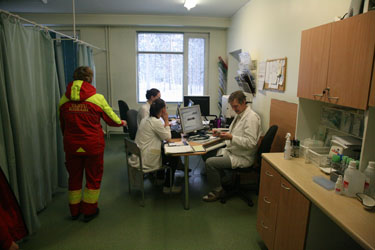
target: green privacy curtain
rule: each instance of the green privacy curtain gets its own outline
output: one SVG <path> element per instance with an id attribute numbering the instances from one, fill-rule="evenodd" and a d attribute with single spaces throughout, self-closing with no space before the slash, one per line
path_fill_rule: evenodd
<path id="1" fill-rule="evenodd" d="M 77 51 L 78 57 L 78 66 L 89 66 L 93 71 L 93 80 L 91 84 L 95 87 L 96 87 L 96 74 L 92 48 L 89 47 L 83 44 L 79 44 L 78 47 L 78 53 Z"/>
<path id="2" fill-rule="evenodd" d="M 62 45 L 61 40 L 57 39 L 54 44 L 55 54 L 56 65 L 58 78 L 60 94 L 62 95 L 65 93 L 66 89 L 66 79 L 65 75 L 64 58 Z M 50 33 L 51 37 L 53 34 Z"/>
<path id="3" fill-rule="evenodd" d="M 34 28 L 25 28 L 17 19 L 1 14 L 0 19 L 0 147 L 0 163 L 20 204 L 29 232 L 34 233 L 39 225 L 37 212 L 45 208 L 47 203 L 51 201 L 52 195 L 58 188 L 59 173 L 64 168 L 61 134 L 57 125 L 58 119 L 57 111 L 60 94 L 56 69 L 55 56 L 52 39 L 47 32 Z"/>

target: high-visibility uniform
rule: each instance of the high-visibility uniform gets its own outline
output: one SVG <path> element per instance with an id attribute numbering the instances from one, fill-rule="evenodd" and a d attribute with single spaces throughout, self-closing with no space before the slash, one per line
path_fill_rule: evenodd
<path id="1" fill-rule="evenodd" d="M 28 234 L 27 229 L 22 216 L 21 210 L 15 197 L 0 166 L 0 249 L 9 249 L 13 241 L 17 241 L 23 238 Z"/>
<path id="2" fill-rule="evenodd" d="M 68 85 L 65 95 L 61 98 L 59 107 L 60 115 L 60 124 L 64 138 L 64 149 L 66 157 L 66 167 L 69 174 L 69 203 L 71 215 L 76 216 L 81 212 L 86 215 L 90 215 L 96 212 L 100 189 L 100 185 L 103 172 L 104 134 L 100 122 L 101 117 L 109 126 L 122 126 L 122 122 L 119 117 L 115 114 L 102 95 L 96 93 L 96 88 L 89 83 L 80 80 L 76 80 Z M 82 200 L 82 189 L 83 171 L 85 171 L 86 181 L 86 186 L 84 190 Z"/>

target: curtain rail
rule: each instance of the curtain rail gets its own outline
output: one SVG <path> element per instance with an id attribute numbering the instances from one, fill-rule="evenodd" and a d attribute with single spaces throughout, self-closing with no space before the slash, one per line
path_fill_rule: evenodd
<path id="1" fill-rule="evenodd" d="M 83 41 L 60 32 L 54 30 L 49 28 L 46 26 L 41 25 L 29 20 L 1 9 L 0 8 L 0 13 L 4 13 L 10 16 L 12 16 L 21 20 L 28 23 L 33 24 L 33 25 L 41 28 L 42 29 L 53 32 L 80 44 L 83 44 L 96 49 L 99 50 L 106 51 L 106 50 L 95 46 Z"/>

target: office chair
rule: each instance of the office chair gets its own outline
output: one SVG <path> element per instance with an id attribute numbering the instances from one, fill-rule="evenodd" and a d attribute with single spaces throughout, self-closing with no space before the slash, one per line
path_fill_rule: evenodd
<path id="1" fill-rule="evenodd" d="M 169 179 L 170 177 L 170 183 L 172 183 L 172 170 L 170 166 L 164 165 L 160 166 L 160 168 L 156 169 L 149 170 L 143 168 L 141 151 L 140 150 L 137 145 L 134 141 L 129 139 L 130 138 L 125 138 L 125 147 L 127 164 L 128 180 L 128 190 L 130 195 L 131 193 L 130 173 L 129 158 L 131 154 L 133 154 L 139 157 L 139 168 L 134 168 L 135 170 L 140 172 L 141 180 L 141 186 L 142 198 L 141 205 L 143 208 L 145 204 L 144 199 L 144 184 L 145 174 L 156 172 L 161 170 L 170 168 L 170 174 Z"/>
<path id="2" fill-rule="evenodd" d="M 136 135 L 137 129 L 138 128 L 137 119 L 138 111 L 131 109 L 127 111 L 127 120 L 128 130 L 129 136 L 131 140 L 134 140 Z"/>
<path id="3" fill-rule="evenodd" d="M 127 118 L 127 113 L 129 109 L 129 108 L 126 102 L 122 100 L 118 100 L 118 104 L 120 115 L 121 120 L 127 120 L 125 121 L 129 120 Z M 127 127 L 123 127 L 123 132 L 127 134 L 128 133 L 128 129 Z"/>
<path id="4" fill-rule="evenodd" d="M 261 161 L 261 157 L 262 153 L 269 153 L 275 136 L 278 129 L 278 125 L 272 125 L 268 130 L 260 143 L 255 156 L 255 161 L 253 165 L 249 167 L 232 169 L 230 170 L 234 175 L 234 182 L 231 190 L 227 191 L 224 197 L 220 201 L 224 204 L 227 200 L 236 195 L 238 195 L 245 200 L 251 208 L 254 204 L 250 197 L 246 195 L 248 190 L 241 187 L 240 180 L 241 174 L 255 172 L 257 177 L 256 186 L 256 193 L 258 196 L 259 190 L 260 175 Z"/>

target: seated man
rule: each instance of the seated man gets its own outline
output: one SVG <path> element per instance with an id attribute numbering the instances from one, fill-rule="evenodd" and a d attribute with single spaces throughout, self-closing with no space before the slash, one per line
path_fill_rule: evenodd
<path id="1" fill-rule="evenodd" d="M 209 184 L 212 191 L 203 197 L 203 201 L 212 202 L 218 200 L 223 196 L 224 192 L 221 183 L 221 178 L 224 174 L 224 169 L 243 167 L 249 167 L 254 163 L 257 144 L 261 133 L 261 123 L 260 118 L 250 107 L 246 105 L 246 97 L 242 91 L 236 91 L 231 94 L 228 101 L 236 114 L 234 119 L 229 128 L 229 132 L 222 132 L 214 131 L 214 135 L 222 138 L 226 140 L 226 147 L 219 150 L 216 156 L 208 158 L 206 161 L 206 170 Z"/>

